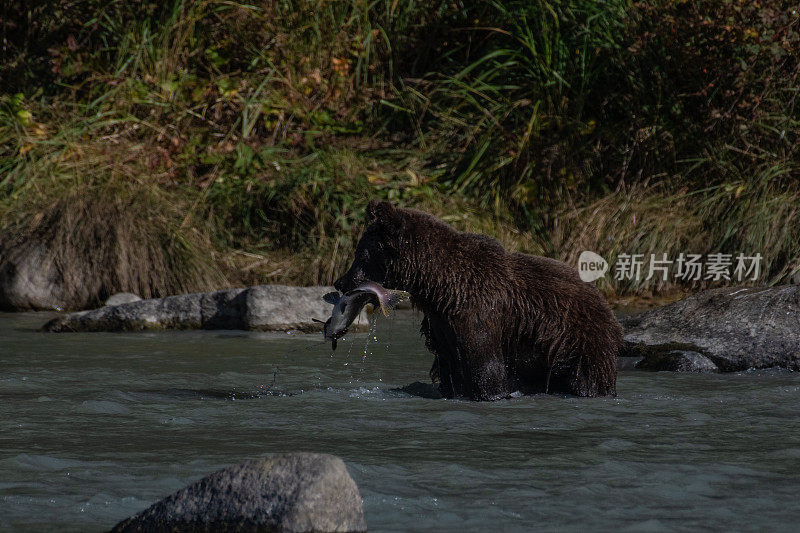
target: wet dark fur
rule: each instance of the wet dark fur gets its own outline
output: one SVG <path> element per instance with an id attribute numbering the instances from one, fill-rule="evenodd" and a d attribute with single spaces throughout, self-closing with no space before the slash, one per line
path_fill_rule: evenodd
<path id="1" fill-rule="evenodd" d="M 477 400 L 498 399 L 520 389 L 523 393 L 554 392 L 586 396 L 614 395 L 617 374 L 616 360 L 622 341 L 622 331 L 605 300 L 594 287 L 581 281 L 575 270 L 561 262 L 541 257 L 508 252 L 495 240 L 483 235 L 459 232 L 432 216 L 416 210 L 396 208 L 386 202 L 372 201 L 367 208 L 369 224 L 357 247 L 353 264 L 345 275 L 335 282 L 336 288 L 344 293 L 366 280 L 376 281 L 388 288 L 405 290 L 411 294 L 412 304 L 425 314 L 421 329 L 428 347 L 435 356 L 431 377 L 438 375 L 440 392 L 446 397 L 464 396 Z"/>

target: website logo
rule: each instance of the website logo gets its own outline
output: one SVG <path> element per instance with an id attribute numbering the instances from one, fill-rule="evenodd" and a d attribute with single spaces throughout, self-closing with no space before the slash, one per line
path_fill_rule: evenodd
<path id="1" fill-rule="evenodd" d="M 588 283 L 595 281 L 603 277 L 610 267 L 603 257 L 591 251 L 584 251 L 579 255 L 578 266 L 578 270 L 581 280 Z"/>
<path id="2" fill-rule="evenodd" d="M 704 254 L 680 253 L 676 259 L 668 259 L 667 254 L 650 254 L 649 262 L 645 262 L 645 254 L 632 254 L 620 253 L 613 268 L 613 279 L 620 281 L 629 280 L 633 281 L 650 280 L 666 282 L 672 278 L 676 281 L 709 281 L 713 282 L 730 281 L 757 281 L 761 274 L 761 263 L 763 258 L 759 252 L 754 255 L 714 253 Z M 581 280 L 585 282 L 593 282 L 603 277 L 609 270 L 609 265 L 603 257 L 591 251 L 583 251 L 578 258 L 578 270 Z"/>

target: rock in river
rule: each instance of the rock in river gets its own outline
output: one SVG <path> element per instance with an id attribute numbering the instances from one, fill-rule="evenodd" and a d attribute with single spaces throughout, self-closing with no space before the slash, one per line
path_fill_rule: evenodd
<path id="1" fill-rule="evenodd" d="M 76 312 L 56 318 L 46 324 L 42 330 L 57 332 L 80 331 L 128 331 L 174 329 L 233 329 L 275 331 L 321 331 L 321 324 L 313 320 L 325 321 L 330 314 L 331 306 L 322 300 L 323 295 L 333 290 L 333 287 L 296 287 L 280 285 L 265 285 L 246 288 L 223 290 L 214 292 L 179 295 L 156 299 L 150 299 L 106 306 L 93 310 Z M 366 325 L 366 319 L 362 318 L 362 323 Z"/>
<path id="2" fill-rule="evenodd" d="M 651 370 L 668 370 L 702 372 L 715 371 L 724 372 L 777 367 L 800 371 L 800 285 L 787 285 L 768 288 L 723 288 L 704 291 L 667 306 L 622 319 L 627 346 L 625 355 L 642 357 L 636 368 Z"/>
<path id="3" fill-rule="evenodd" d="M 686 372 L 702 373 L 713 372 L 719 372 L 719 369 L 713 361 L 701 353 L 690 350 L 661 350 L 656 349 L 643 353 L 643 358 L 636 362 L 635 368 L 641 370 Z"/>
<path id="4" fill-rule="evenodd" d="M 366 530 L 361 498 L 357 487 L 340 458 L 328 454 L 295 453 L 274 456 L 267 459 L 253 460 L 217 471 L 189 485 L 139 513 L 117 524 L 111 532 L 160 531 L 283 531 L 287 532 L 324 531 L 349 532 Z"/>
<path id="5" fill-rule="evenodd" d="M 127 292 L 122 292 L 114 294 L 107 299 L 104 304 L 106 306 L 111 306 L 134 302 L 143 300 L 142 298 L 135 294 Z"/>

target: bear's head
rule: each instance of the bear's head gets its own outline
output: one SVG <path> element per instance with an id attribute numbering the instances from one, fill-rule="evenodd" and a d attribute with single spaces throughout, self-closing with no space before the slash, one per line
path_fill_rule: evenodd
<path id="1" fill-rule="evenodd" d="M 334 282 L 335 288 L 343 293 L 352 290 L 365 281 L 373 281 L 383 285 L 387 282 L 390 268 L 397 252 L 397 244 L 407 222 L 402 212 L 387 202 L 383 201 L 371 200 L 368 205 L 366 211 L 368 225 L 363 234 L 357 246 L 354 256 L 354 260 L 347 273 Z"/>

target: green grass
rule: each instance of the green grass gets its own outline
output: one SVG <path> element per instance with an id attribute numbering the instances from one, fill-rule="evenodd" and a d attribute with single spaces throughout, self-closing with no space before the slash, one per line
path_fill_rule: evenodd
<path id="1" fill-rule="evenodd" d="M 151 262 L 167 276 L 137 275 L 141 285 L 111 275 L 97 291 L 134 290 L 154 294 L 257 282 L 330 283 L 347 266 L 360 229 L 367 200 L 376 197 L 434 212 L 460 228 L 489 233 L 511 248 L 573 261 L 583 249 L 593 249 L 611 261 L 620 253 L 763 253 L 766 283 L 779 283 L 799 268 L 797 150 L 800 116 L 796 106 L 800 27 L 789 3 L 659 1 L 645 4 L 621 0 L 482 1 L 284 0 L 251 4 L 212 0 L 151 4 L 121 0 L 70 5 L 62 0 L 48 0 L 35 5 L 13 0 L 4 8 L 0 98 L 0 246 L 35 234 L 32 221 L 55 204 L 66 219 L 88 221 L 83 212 L 133 213 L 150 228 L 127 239 L 133 248 L 167 250 Z M 660 285 L 606 280 L 604 290 L 622 295 L 706 286 L 675 281 Z M 52 245 L 89 249 L 53 232 Z M 97 277 L 119 268 L 97 259 Z M 89 261 L 91 254 L 76 254 L 69 262 Z"/>

